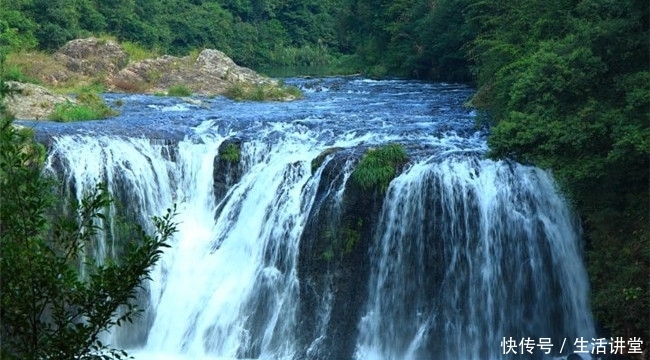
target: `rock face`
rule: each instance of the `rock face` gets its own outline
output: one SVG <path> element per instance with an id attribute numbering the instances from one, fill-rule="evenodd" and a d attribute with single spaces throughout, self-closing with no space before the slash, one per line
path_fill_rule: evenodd
<path id="1" fill-rule="evenodd" d="M 92 38 L 72 40 L 53 55 L 54 60 L 65 67 L 67 71 L 52 75 L 50 82 L 55 84 L 69 79 L 76 75 L 91 77 L 102 77 L 113 91 L 138 92 L 165 92 L 170 86 L 183 85 L 195 93 L 205 95 L 220 95 L 231 85 L 241 82 L 252 84 L 278 84 L 275 80 L 260 75 L 250 69 L 239 66 L 221 51 L 212 49 L 204 49 L 195 60 L 188 56 L 178 57 L 167 55 L 135 62 L 129 62 L 129 56 L 119 44 L 114 41 Z"/>
<path id="2" fill-rule="evenodd" d="M 118 43 L 112 41 L 94 38 L 88 38 L 86 39 L 77 39 L 69 42 L 53 55 L 54 59 L 62 64 L 69 70 L 73 72 L 89 76 L 95 76 L 98 74 L 105 74 L 110 75 L 115 73 L 128 64 L 128 55 Z"/>
<path id="3" fill-rule="evenodd" d="M 144 93 L 165 92 L 172 86 L 183 86 L 198 95 L 221 95 L 233 84 L 242 83 L 259 85 L 264 84 L 277 85 L 277 81 L 260 75 L 250 69 L 239 66 L 221 51 L 210 49 L 203 50 L 196 59 L 187 56 L 182 58 L 166 55 L 153 59 L 149 59 L 130 63 L 128 53 L 115 41 L 92 38 L 72 40 L 65 45 L 49 59 L 37 64 L 40 71 L 36 76 L 46 84 L 55 86 L 65 82 L 79 84 L 101 81 L 108 85 L 110 91 Z M 54 94 L 45 88 L 38 85 L 14 83 L 15 87 L 23 92 L 8 100 L 9 109 L 14 113 L 17 119 L 46 119 L 58 103 L 75 102 L 73 98 Z"/>
<path id="4" fill-rule="evenodd" d="M 375 191 L 363 191 L 353 180 L 346 183 L 342 201 L 338 203 L 336 192 L 330 189 L 337 189 L 342 185 L 345 163 L 351 157 L 360 158 L 362 154 L 347 150 L 340 150 L 330 154 L 334 158 L 326 164 L 322 174 L 315 202 L 322 205 L 313 208 L 301 238 L 300 244 L 298 272 L 302 282 L 300 290 L 300 312 L 302 335 L 300 348 L 305 349 L 299 358 L 310 359 L 349 359 L 354 357 L 355 345 L 358 333 L 357 325 L 362 315 L 363 303 L 367 295 L 370 270 L 367 254 L 370 241 L 373 237 L 382 203 L 383 196 Z M 319 316 L 330 308 L 328 317 Z M 331 299 L 330 305 L 324 303 L 322 299 Z M 312 343 L 313 339 L 319 338 L 319 334 L 325 334 L 322 338 Z"/>
<path id="5" fill-rule="evenodd" d="M 7 97 L 7 105 L 10 112 L 18 119 L 47 119 L 50 114 L 53 110 L 56 104 L 68 102 L 76 103 L 75 98 L 55 94 L 43 87 L 38 85 L 15 82 L 7 82 L 9 86 L 19 91 L 12 96 Z"/>
<path id="6" fill-rule="evenodd" d="M 222 94 L 231 85 L 241 82 L 256 84 L 278 84 L 273 80 L 262 76 L 247 68 L 238 66 L 235 62 L 219 50 L 207 49 L 201 52 L 195 61 L 188 57 L 175 57 L 167 55 L 154 59 L 149 59 L 129 64 L 115 75 L 109 76 L 108 81 L 115 90 L 130 91 L 163 92 L 171 86 L 176 85 L 183 85 L 195 93 L 205 95 L 213 95 Z"/>
<path id="7" fill-rule="evenodd" d="M 243 166 L 240 160 L 229 159 L 223 155 L 229 148 L 234 149 L 239 152 L 241 151 L 242 139 L 238 138 L 230 138 L 223 141 L 223 142 L 219 147 L 219 153 L 214 159 L 213 175 L 214 183 L 213 188 L 216 201 L 219 202 L 224 199 L 229 189 L 234 185 L 241 180 L 244 172 Z"/>

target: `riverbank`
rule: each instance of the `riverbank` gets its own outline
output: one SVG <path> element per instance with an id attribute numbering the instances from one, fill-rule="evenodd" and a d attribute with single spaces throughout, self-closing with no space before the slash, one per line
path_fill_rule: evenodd
<path id="1" fill-rule="evenodd" d="M 8 108 L 19 119 L 43 119 L 62 120 L 70 117 L 56 115 L 56 111 L 74 111 L 87 116 L 72 116 L 71 120 L 83 120 L 108 117 L 115 115 L 108 111 L 80 111 L 78 106 L 86 106 L 91 110 L 102 110 L 106 103 L 87 103 L 80 94 L 95 93 L 90 97 L 97 99 L 98 93 L 109 92 L 154 94 L 164 96 L 187 96 L 192 95 L 213 96 L 224 95 L 240 100 L 264 100 L 287 101 L 294 100 L 302 96 L 297 89 L 285 86 L 278 81 L 237 64 L 220 50 L 207 49 L 182 57 L 166 55 L 149 57 L 141 50 L 125 47 L 111 39 L 93 38 L 72 40 L 53 54 L 34 52 L 9 54 L 3 67 L 2 78 L 17 91 L 8 101 Z"/>

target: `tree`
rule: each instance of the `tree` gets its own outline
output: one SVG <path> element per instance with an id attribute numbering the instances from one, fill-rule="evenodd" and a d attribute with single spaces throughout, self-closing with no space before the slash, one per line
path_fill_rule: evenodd
<path id="1" fill-rule="evenodd" d="M 157 233 L 152 236 L 139 229 L 134 239 L 120 239 L 128 248 L 120 258 L 109 258 L 101 263 L 87 255 L 84 249 L 89 246 L 103 226 L 106 215 L 105 209 L 112 202 L 104 186 L 99 186 L 83 198 L 70 215 L 60 209 L 55 195 L 56 182 L 42 175 L 43 148 L 35 143 L 29 130 L 19 128 L 12 123 L 12 117 L 3 105 L 0 109 L 0 263 L 2 278 L 0 285 L 1 345 L 0 356 L 4 359 L 104 359 L 123 358 L 127 354 L 100 342 L 102 333 L 125 322 L 129 322 L 141 312 L 134 300 L 138 290 L 149 277 L 150 270 L 157 262 L 176 228 L 172 220 L 175 211 L 169 210 L 165 216 L 153 219 Z M 0 76 L 0 104 L 11 91 Z"/>
<path id="2" fill-rule="evenodd" d="M 479 68 L 479 89 L 473 101 L 489 113 L 492 127 L 489 139 L 490 155 L 497 158 L 508 158 L 549 169 L 581 217 L 587 245 L 587 264 L 593 289 L 592 306 L 597 319 L 616 336 L 648 338 L 649 334 L 650 305 L 650 223 L 649 219 L 650 145 L 650 56 L 648 52 L 649 16 L 646 3 L 636 0 L 611 1 L 607 0 L 556 0 L 547 2 L 500 0 L 496 1 L 476 1 L 469 9 L 470 18 L 478 22 L 479 33 L 471 50 Z"/>

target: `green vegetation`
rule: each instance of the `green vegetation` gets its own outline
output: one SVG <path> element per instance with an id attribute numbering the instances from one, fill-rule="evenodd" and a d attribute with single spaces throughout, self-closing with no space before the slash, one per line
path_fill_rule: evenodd
<path id="1" fill-rule="evenodd" d="M 56 71 L 60 64 L 38 61 L 43 54 L 33 50 L 52 51 L 71 39 L 92 34 L 109 34 L 122 42 L 128 41 L 146 50 L 129 52 L 134 59 L 151 50 L 180 55 L 202 47 L 217 48 L 229 54 L 237 63 L 251 67 L 315 65 L 331 65 L 341 73 L 361 72 L 371 77 L 396 76 L 433 80 L 473 82 L 479 88 L 471 103 L 480 110 L 482 125 L 490 127 L 490 157 L 508 158 L 550 169 L 582 220 L 587 247 L 587 258 L 593 293 L 593 309 L 598 320 L 618 335 L 650 337 L 650 249 L 649 189 L 650 147 L 650 62 L 649 43 L 650 13 L 645 0 L 498 0 L 324 0 L 270 1 L 86 0 L 5 0 L 0 9 L 0 45 L 11 49 L 10 62 L 34 79 Z M 355 171 L 354 180 L 363 188 L 386 189 L 395 167 L 368 153 Z M 285 93 L 268 94 L 264 88 L 246 88 L 237 83 L 229 92 L 231 99 L 284 99 Z M 140 84 L 124 84 L 125 88 L 137 90 Z"/>
<path id="2" fill-rule="evenodd" d="M 650 142 L 650 55 L 648 48 L 650 14 L 646 2 L 629 0 L 613 2 L 602 0 L 540 2 L 528 1 L 504 1 L 497 4 L 486 1 L 466 1 L 468 18 L 478 34 L 468 50 L 477 65 L 478 91 L 473 102 L 483 113 L 483 121 L 492 128 L 489 144 L 491 157 L 512 159 L 550 169 L 582 219 L 587 243 L 587 262 L 593 290 L 592 304 L 595 316 L 617 336 L 649 338 L 650 334 L 650 218 L 649 196 Z"/>
<path id="3" fill-rule="evenodd" d="M 343 220 L 338 228 L 331 227 L 324 231 L 323 235 L 324 235 L 326 241 L 329 242 L 329 247 L 321 255 L 322 259 L 329 262 L 337 255 L 341 256 L 349 254 L 353 251 L 355 247 L 361 240 L 361 234 L 364 222 L 362 218 L 358 217 L 350 217 Z"/>
<path id="4" fill-rule="evenodd" d="M 92 86 L 79 89 L 76 98 L 79 104 L 75 104 L 69 101 L 65 103 L 56 105 L 54 110 L 51 114 L 49 118 L 51 120 L 63 122 L 91 120 L 104 119 L 117 115 L 117 112 L 108 106 L 97 92 L 98 88 Z"/>
<path id="5" fill-rule="evenodd" d="M 397 169 L 405 163 L 408 158 L 403 146 L 400 144 L 388 144 L 376 149 L 371 149 L 366 152 L 352 174 L 352 178 L 357 185 L 363 190 L 368 191 L 376 189 L 383 193 L 386 191 L 391 180 L 395 177 Z"/>
<path id="6" fill-rule="evenodd" d="M 191 90 L 190 90 L 186 87 L 182 85 L 173 85 L 168 88 L 167 93 L 169 96 L 173 96 L 184 97 L 191 96 L 192 94 Z"/>
<path id="7" fill-rule="evenodd" d="M 20 67 L 16 65 L 8 66 L 4 70 L 4 81 L 13 81 L 25 83 L 40 84 L 41 82 L 37 79 L 31 77 L 24 74 Z"/>
<path id="8" fill-rule="evenodd" d="M 240 101 L 244 101 L 248 100 L 253 101 L 279 101 L 290 100 L 302 97 L 302 94 L 299 89 L 293 86 L 278 86 L 271 84 L 261 84 L 251 85 L 244 83 L 236 83 L 227 89 L 224 95 L 233 100 Z"/>
<path id="9" fill-rule="evenodd" d="M 101 333 L 125 322 L 129 322 L 141 312 L 135 303 L 137 291 L 149 277 L 150 270 L 160 257 L 175 229 L 172 209 L 165 217 L 153 219 L 157 231 L 157 235 L 149 235 L 141 230 L 131 239 L 117 239 L 123 244 L 129 244 L 128 249 L 119 259 L 94 259 L 85 251 L 108 223 L 105 210 L 112 202 L 105 188 L 101 186 L 84 197 L 73 212 L 60 211 L 61 206 L 57 200 L 56 182 L 42 174 L 42 148 L 35 145 L 29 132 L 17 129 L 5 107 L 4 98 L 12 93 L 0 77 L 0 225 L 0 265 L 2 269 L 2 280 L 0 284 L 0 313 L 2 320 L 2 341 L 0 354 L 3 359 L 121 359 L 127 356 L 124 351 L 112 348 L 98 339 Z"/>
<path id="10" fill-rule="evenodd" d="M 329 249 L 322 253 L 322 259 L 328 262 L 332 260 L 334 258 L 334 254 L 333 250 Z"/>
<path id="11" fill-rule="evenodd" d="M 241 156 L 241 149 L 237 144 L 233 143 L 228 143 L 223 149 L 223 151 L 220 147 L 219 155 L 222 160 L 235 164 L 239 163 Z"/>
<path id="12" fill-rule="evenodd" d="M 160 51 L 147 49 L 140 45 L 136 43 L 130 41 L 126 41 L 120 43 L 120 44 L 129 57 L 129 62 L 135 62 L 144 60 L 157 58 L 161 55 Z M 117 39 L 114 41 L 119 42 Z"/>
<path id="13" fill-rule="evenodd" d="M 311 174 L 315 173 L 317 169 L 321 166 L 327 156 L 341 150 L 343 148 L 337 147 L 332 147 L 334 148 L 329 148 L 320 153 L 316 158 L 312 159 L 311 164 Z"/>
<path id="14" fill-rule="evenodd" d="M 58 0 L 54 1 L 34 0 L 14 0 L 3 2 L 0 12 L 0 46 L 9 46 L 12 51 L 37 49 L 49 51 L 57 49 L 67 41 L 92 34 L 129 43 L 127 50 L 132 61 L 148 57 L 150 53 L 169 53 L 175 55 L 184 55 L 197 48 L 216 48 L 224 51 L 240 64 L 251 67 L 266 65 L 309 65 L 327 63 L 335 51 L 336 44 L 334 12 L 339 4 L 335 1 L 304 0 L 293 2 L 286 2 L 278 0 L 248 2 L 212 0 L 199 1 L 157 0 Z"/>

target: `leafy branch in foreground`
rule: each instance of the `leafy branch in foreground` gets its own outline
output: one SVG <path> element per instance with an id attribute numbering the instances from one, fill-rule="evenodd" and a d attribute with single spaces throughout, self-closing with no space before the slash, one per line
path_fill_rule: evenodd
<path id="1" fill-rule="evenodd" d="M 122 359 L 128 354 L 102 343 L 100 336 L 114 327 L 130 321 L 141 313 L 136 303 L 137 292 L 150 277 L 151 268 L 157 263 L 167 242 L 177 229 L 173 220 L 175 209 L 171 209 L 162 217 L 154 217 L 155 235 L 149 235 L 141 229 L 130 240 L 120 239 L 121 243 L 128 243 L 127 250 L 120 258 L 93 259 L 88 251 L 105 227 L 106 211 L 112 201 L 105 186 L 101 185 L 85 196 L 72 214 L 59 214 L 55 194 L 56 182 L 42 175 L 42 161 L 30 134 L 16 127 L 7 111 L 0 111 L 0 264 L 2 271 L 0 286 L 1 345 L 0 357 L 4 359 Z"/>

